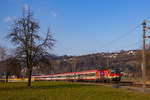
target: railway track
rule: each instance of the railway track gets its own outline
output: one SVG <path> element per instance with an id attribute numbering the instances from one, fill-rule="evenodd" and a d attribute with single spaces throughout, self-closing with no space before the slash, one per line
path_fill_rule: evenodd
<path id="1" fill-rule="evenodd" d="M 112 83 L 102 83 L 100 82 L 99 84 L 98 82 L 83 82 L 83 83 L 86 83 L 86 84 L 95 84 L 95 85 L 112 86 L 112 87 L 116 87 L 116 88 L 121 86 L 129 86 L 129 87 L 139 87 L 139 88 L 142 88 L 142 84 L 136 84 L 134 82 L 130 82 L 130 81 L 121 81 L 121 82 L 117 82 L 117 83 L 116 82 L 112 82 Z M 146 84 L 146 88 L 149 88 L 150 89 L 150 84 Z M 82 82 L 81 82 L 82 83 Z"/>
<path id="2" fill-rule="evenodd" d="M 142 84 L 136 84 L 133 82 L 122 82 L 124 81 L 118 83 L 114 83 L 120 86 L 128 86 L 137 87 L 141 87 L 142 89 Z M 150 84 L 146 84 L 146 88 L 150 88 Z"/>
<path id="3" fill-rule="evenodd" d="M 115 88 L 123 89 L 124 90 L 128 90 L 141 92 L 150 93 L 150 86 L 148 83 L 146 86 L 145 90 L 143 90 L 142 85 L 143 84 L 135 84 L 132 82 L 125 82 L 111 83 L 104 83 L 92 82 L 88 83 L 90 82 L 80 82 L 81 84 L 94 85 L 105 86 Z"/>

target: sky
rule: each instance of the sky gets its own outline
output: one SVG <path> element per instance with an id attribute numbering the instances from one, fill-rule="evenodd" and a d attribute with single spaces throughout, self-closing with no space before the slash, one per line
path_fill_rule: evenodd
<path id="1" fill-rule="evenodd" d="M 59 56 L 66 55 L 84 55 L 96 53 L 107 52 L 116 52 L 121 50 L 138 49 L 142 47 L 142 26 L 141 24 L 145 18 L 147 22 L 147 26 L 149 26 L 150 20 L 150 0 L 0 0 L 0 45 L 4 46 L 9 49 L 10 49 L 16 46 L 11 43 L 5 38 L 11 29 L 10 27 L 14 20 L 22 15 L 22 10 L 24 6 L 27 10 L 29 6 L 34 14 L 35 19 L 39 22 L 40 26 L 40 32 L 43 33 L 47 31 L 48 26 L 50 26 L 52 34 L 56 40 L 56 44 L 54 46 L 49 52 Z M 150 35 L 150 30 L 147 30 L 147 35 Z M 146 39 L 148 44 L 150 39 Z"/>

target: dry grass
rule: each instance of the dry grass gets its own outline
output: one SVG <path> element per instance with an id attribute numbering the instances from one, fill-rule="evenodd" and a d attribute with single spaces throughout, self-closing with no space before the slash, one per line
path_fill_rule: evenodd
<path id="1" fill-rule="evenodd" d="M 148 94 L 147 94 L 136 92 L 131 91 L 123 90 L 112 88 L 100 86 L 90 85 L 83 85 L 78 83 L 64 82 L 34 82 L 33 84 L 32 82 L 32 87 L 28 88 L 26 87 L 26 83 L 7 83 L 9 84 L 0 83 L 0 100 L 150 100 L 150 95 Z"/>

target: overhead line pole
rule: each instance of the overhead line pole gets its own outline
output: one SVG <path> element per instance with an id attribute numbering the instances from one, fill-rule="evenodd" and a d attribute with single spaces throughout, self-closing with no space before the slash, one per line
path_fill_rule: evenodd
<path id="1" fill-rule="evenodd" d="M 107 68 L 111 66 L 109 66 L 110 61 L 108 60 L 110 60 L 109 56 L 109 52 L 108 51 L 106 58 L 107 56 Z"/>
<path id="2" fill-rule="evenodd" d="M 146 67 L 146 49 L 145 44 L 146 34 L 145 36 L 146 30 L 146 21 L 144 20 L 142 24 L 143 26 L 143 44 L 142 57 L 142 79 L 143 85 L 142 83 L 143 91 L 145 91 L 145 90 L 146 84 L 145 86 L 146 80 L 146 69 L 145 71 Z"/>

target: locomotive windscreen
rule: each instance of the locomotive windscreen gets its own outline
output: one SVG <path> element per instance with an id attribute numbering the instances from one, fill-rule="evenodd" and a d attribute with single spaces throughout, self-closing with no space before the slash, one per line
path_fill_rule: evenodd
<path id="1" fill-rule="evenodd" d="M 110 73 L 120 73 L 120 70 L 111 70 Z"/>

